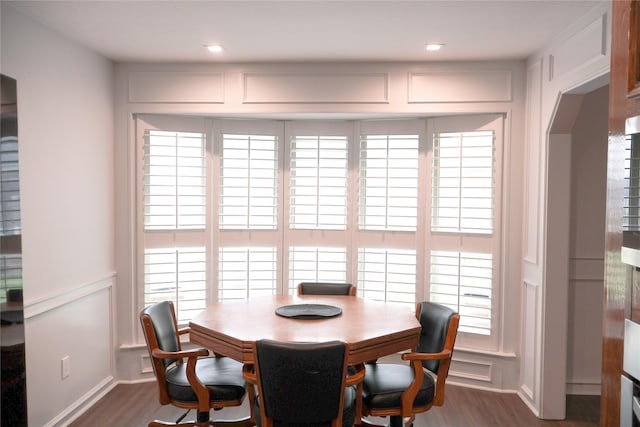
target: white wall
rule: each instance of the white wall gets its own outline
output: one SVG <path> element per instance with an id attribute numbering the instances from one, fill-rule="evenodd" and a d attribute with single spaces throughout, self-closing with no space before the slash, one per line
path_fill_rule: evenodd
<path id="1" fill-rule="evenodd" d="M 608 85 L 584 95 L 567 95 L 581 97 L 582 101 L 572 130 L 571 183 L 571 213 L 569 265 L 569 311 L 567 369 L 568 394 L 600 394 L 602 351 L 602 328 L 604 277 L 606 186 L 607 178 L 608 114 L 608 93 L 609 89 Z"/>
<path id="2" fill-rule="evenodd" d="M 524 187 L 522 275 L 520 284 L 523 288 L 522 313 L 522 352 L 519 395 L 540 418 L 564 418 L 566 381 L 567 335 L 568 316 L 567 303 L 558 308 L 554 304 L 561 299 L 568 301 L 568 279 L 558 285 L 557 271 L 568 270 L 568 261 L 552 256 L 551 252 L 558 247 L 553 232 L 565 218 L 553 214 L 549 201 L 558 199 L 558 191 L 565 187 L 556 186 L 548 174 L 553 144 L 564 140 L 564 135 L 556 141 L 551 136 L 550 130 L 562 94 L 578 90 L 586 93 L 607 83 L 610 59 L 611 2 L 596 2 L 592 11 L 566 28 L 555 40 L 527 59 L 527 112 Z M 560 244 L 568 246 L 568 240 Z"/>
<path id="3" fill-rule="evenodd" d="M 28 406 L 29 426 L 61 424 L 75 409 L 114 381 L 113 355 L 112 297 L 115 278 L 114 242 L 113 67 L 109 61 L 62 37 L 17 12 L 5 2 L 1 4 L 1 72 L 17 80 L 23 260 Z M 61 380 L 61 358 L 70 356 L 71 375 Z"/>

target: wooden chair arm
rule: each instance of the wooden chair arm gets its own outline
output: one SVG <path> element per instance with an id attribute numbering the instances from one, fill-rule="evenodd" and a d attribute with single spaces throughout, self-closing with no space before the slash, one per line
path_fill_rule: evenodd
<path id="1" fill-rule="evenodd" d="M 242 373 L 245 380 L 249 383 L 253 385 L 257 385 L 257 377 L 255 372 L 254 365 L 250 365 L 244 364 L 242 368 Z"/>
<path id="2" fill-rule="evenodd" d="M 177 331 L 177 333 L 179 336 L 182 335 L 189 333 L 190 333 L 190 327 L 182 327 L 184 328 L 179 328 Z"/>
<path id="3" fill-rule="evenodd" d="M 354 366 L 355 370 L 355 373 L 350 373 L 347 377 L 345 383 L 346 386 L 351 386 L 356 385 L 360 383 L 364 380 L 365 374 L 365 369 L 364 364 L 359 364 Z"/>
<path id="4" fill-rule="evenodd" d="M 401 355 L 402 360 L 412 361 L 413 360 L 443 360 L 447 359 L 451 357 L 452 351 L 448 350 L 443 351 L 438 353 L 423 353 L 415 352 L 405 353 Z"/>
<path id="5" fill-rule="evenodd" d="M 153 357 L 162 359 L 185 358 L 194 359 L 200 357 L 208 356 L 209 354 L 208 350 L 202 348 L 198 349 L 190 350 L 186 350 L 175 352 L 166 352 L 159 349 L 154 349 L 152 352 Z"/>

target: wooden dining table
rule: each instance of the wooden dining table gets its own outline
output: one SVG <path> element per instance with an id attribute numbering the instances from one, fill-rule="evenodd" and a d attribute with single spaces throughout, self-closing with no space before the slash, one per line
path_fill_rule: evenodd
<path id="1" fill-rule="evenodd" d="M 190 321 L 190 341 L 217 353 L 247 364 L 253 363 L 253 351 L 256 340 L 265 339 L 289 342 L 319 342 L 339 340 L 349 345 L 348 364 L 354 365 L 406 350 L 414 349 L 418 344 L 421 327 L 415 316 L 415 308 L 407 304 L 389 303 L 348 296 L 298 295 L 279 295 L 239 300 L 223 301 L 211 304 Z M 317 305 L 338 308 L 340 313 L 331 317 L 315 318 L 284 317 L 275 313 L 277 309 L 285 306 L 304 307 Z"/>

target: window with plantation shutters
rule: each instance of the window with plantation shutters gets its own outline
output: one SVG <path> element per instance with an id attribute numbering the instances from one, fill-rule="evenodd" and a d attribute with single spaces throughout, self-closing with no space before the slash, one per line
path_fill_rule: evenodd
<path id="1" fill-rule="evenodd" d="M 266 295 L 272 295 L 277 293 L 277 274 L 278 268 L 276 247 L 221 247 L 219 251 L 218 280 L 218 300 L 246 299 Z"/>
<path id="2" fill-rule="evenodd" d="M 430 129 L 433 143 L 431 167 L 431 215 L 428 251 L 429 300 L 447 305 L 461 313 L 460 333 L 495 337 L 494 330 L 496 326 L 495 308 L 496 294 L 499 290 L 498 268 L 500 243 L 499 230 L 500 213 L 499 207 L 499 185 L 501 174 L 502 131 L 503 121 L 502 116 L 488 115 L 460 118 L 443 118 L 434 120 Z"/>
<path id="3" fill-rule="evenodd" d="M 358 253 L 358 285 L 359 293 L 362 297 L 375 300 L 391 302 L 408 303 L 413 306 L 415 300 L 417 276 L 416 269 L 416 251 L 412 250 L 365 248 L 359 248 Z"/>
<path id="4" fill-rule="evenodd" d="M 289 247 L 289 294 L 296 294 L 297 285 L 302 282 L 347 283 L 347 255 L 346 248 L 314 247 L 300 247 Z"/>
<path id="5" fill-rule="evenodd" d="M 220 229 L 276 229 L 278 222 L 277 215 L 278 199 L 278 173 L 277 138 L 272 135 L 254 135 L 226 134 L 222 135 L 220 152 L 220 204 L 219 219 Z"/>
<path id="6" fill-rule="evenodd" d="M 430 300 L 445 305 L 455 308 L 461 315 L 459 331 L 487 335 L 491 332 L 492 309 L 491 305 L 493 284 L 493 263 L 491 254 L 465 252 L 431 251 L 430 289 Z"/>
<path id="7" fill-rule="evenodd" d="M 419 135 L 363 135 L 360 140 L 359 191 L 359 228 L 365 230 L 386 230 L 415 231 L 417 222 L 418 192 L 418 169 Z"/>
<path id="8" fill-rule="evenodd" d="M 175 119 L 158 116 L 139 116 L 136 122 L 139 152 L 137 157 L 139 174 L 139 218 L 142 225 L 140 232 L 141 251 L 138 278 L 144 285 L 141 291 L 141 300 L 144 306 L 160 301 L 169 300 L 175 303 L 177 319 L 183 324 L 207 305 L 207 200 L 208 196 L 207 177 L 207 141 L 204 121 L 195 119 Z"/>
<path id="9" fill-rule="evenodd" d="M 494 148 L 495 136 L 493 130 L 482 130 L 465 132 L 443 132 L 435 134 L 433 144 L 432 231 L 459 233 L 463 232 L 474 233 L 491 233 L 493 229 L 494 158 Z"/>
<path id="10" fill-rule="evenodd" d="M 204 247 L 198 248 L 166 248 L 146 249 L 144 255 L 144 297 L 146 306 L 157 302 L 169 300 L 174 302 L 179 324 L 185 324 L 196 314 L 206 307 L 206 253 Z"/>
<path id="11" fill-rule="evenodd" d="M 140 307 L 166 298 L 176 303 L 179 321 L 185 323 L 209 302 L 245 299 L 277 294 L 295 293 L 299 282 L 355 283 L 359 297 L 402 304 L 413 310 L 416 301 L 431 300 L 450 306 L 461 313 L 460 342 L 488 349 L 496 347 L 501 285 L 501 249 L 502 115 L 468 115 L 436 118 L 340 121 L 300 120 L 290 121 L 141 116 L 136 117 L 137 153 L 138 271 Z"/>
<path id="12" fill-rule="evenodd" d="M 347 225 L 347 198 L 348 150 L 348 140 L 346 136 L 293 136 L 291 141 L 290 154 L 290 210 L 289 227 L 295 229 L 322 229 L 345 230 Z"/>
<path id="13" fill-rule="evenodd" d="M 145 130 L 144 141 L 144 225 L 146 230 L 171 230 L 201 228 L 205 228 L 206 190 L 205 179 L 206 175 L 205 164 L 205 137 L 203 133 L 156 130 Z"/>

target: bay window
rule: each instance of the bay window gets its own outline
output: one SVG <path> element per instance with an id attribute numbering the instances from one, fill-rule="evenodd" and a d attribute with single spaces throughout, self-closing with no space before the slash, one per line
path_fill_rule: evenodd
<path id="1" fill-rule="evenodd" d="M 175 301 L 180 323 L 185 323 L 209 301 L 252 298 L 265 295 L 294 293 L 298 283 L 307 281 L 356 283 L 359 297 L 414 305 L 416 301 L 430 299 L 453 307 L 462 314 L 460 332 L 490 342 L 495 335 L 500 287 L 500 203 L 502 115 L 482 115 L 403 120 L 327 121 L 289 121 L 201 119 L 158 116 L 137 116 L 137 209 L 140 226 L 138 232 L 139 308 L 164 298 Z"/>

